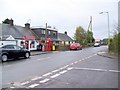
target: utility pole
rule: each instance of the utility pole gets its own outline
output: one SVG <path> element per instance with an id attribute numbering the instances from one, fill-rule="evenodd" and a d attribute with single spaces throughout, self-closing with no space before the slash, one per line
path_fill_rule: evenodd
<path id="1" fill-rule="evenodd" d="M 45 33 L 45 52 L 46 50 L 46 46 L 47 40 L 46 42 L 47 36 L 47 24 L 46 22 Z"/>

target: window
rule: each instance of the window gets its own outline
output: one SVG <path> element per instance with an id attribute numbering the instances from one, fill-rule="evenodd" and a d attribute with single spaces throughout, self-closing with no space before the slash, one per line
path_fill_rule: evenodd
<path id="1" fill-rule="evenodd" d="M 45 34 L 45 30 L 41 30 L 42 34 Z"/>
<path id="2" fill-rule="evenodd" d="M 51 33 L 51 31 L 48 31 L 49 36 Z"/>
<path id="3" fill-rule="evenodd" d="M 14 47 L 16 50 L 20 50 L 22 49 L 18 46 L 14 46 Z"/>
<path id="4" fill-rule="evenodd" d="M 55 32 L 53 32 L 53 36 L 56 36 L 57 33 Z"/>
<path id="5" fill-rule="evenodd" d="M 6 46 L 1 47 L 4 49 L 15 49 L 13 45 L 8 45 Z"/>

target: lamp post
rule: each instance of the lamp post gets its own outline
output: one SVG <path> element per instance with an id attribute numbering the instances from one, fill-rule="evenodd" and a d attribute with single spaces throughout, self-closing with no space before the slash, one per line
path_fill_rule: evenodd
<path id="1" fill-rule="evenodd" d="M 110 38 L 110 32 L 109 19 L 109 12 L 101 12 L 98 14 L 102 14 L 106 13 L 107 14 L 108 22 L 108 41 Z M 108 47 L 109 45 L 109 40 L 108 42 Z"/>

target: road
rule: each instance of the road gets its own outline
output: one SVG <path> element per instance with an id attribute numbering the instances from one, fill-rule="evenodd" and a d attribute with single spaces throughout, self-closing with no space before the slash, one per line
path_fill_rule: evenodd
<path id="1" fill-rule="evenodd" d="M 25 60 L 25 59 L 16 60 L 14 61 L 6 62 L 0 65 L 0 67 L 2 71 L 2 87 L 19 88 L 118 88 L 118 72 L 119 74 L 118 67 L 118 60 L 116 59 L 112 59 L 104 57 L 98 55 L 96 54 L 100 51 L 108 50 L 106 46 L 102 46 L 100 47 L 94 47 L 86 48 L 82 50 L 74 51 L 69 51 L 57 52 L 46 54 L 41 55 L 31 56 L 31 58 Z"/>

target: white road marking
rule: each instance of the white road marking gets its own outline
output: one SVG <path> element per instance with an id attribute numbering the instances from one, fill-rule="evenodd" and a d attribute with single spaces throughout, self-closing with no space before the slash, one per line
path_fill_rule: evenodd
<path id="1" fill-rule="evenodd" d="M 69 64 L 71 65 L 75 64 L 73 63 Z"/>
<path id="2" fill-rule="evenodd" d="M 70 67 L 66 70 L 72 70 L 73 68 L 74 67 Z"/>
<path id="3" fill-rule="evenodd" d="M 114 70 L 109 70 L 110 72 L 114 72 L 119 73 L 120 71 Z"/>
<path id="4" fill-rule="evenodd" d="M 83 70 L 88 70 L 97 71 L 101 71 L 108 72 L 106 71 L 113 72 L 119 73 L 120 71 L 114 70 L 112 70 L 100 69 L 88 68 L 81 68 L 73 67 L 73 69 L 77 69 L 80 70 L 78 69 Z"/>
<path id="5" fill-rule="evenodd" d="M 59 69 L 52 71 L 54 73 L 59 71 Z"/>
<path id="6" fill-rule="evenodd" d="M 34 81 L 42 78 L 43 77 L 41 77 L 36 77 L 30 80 Z"/>
<path id="7" fill-rule="evenodd" d="M 61 74 L 56 74 L 52 76 L 49 78 L 54 78 L 59 76 Z"/>
<path id="8" fill-rule="evenodd" d="M 45 79 L 40 81 L 38 82 L 40 83 L 45 83 L 51 79 Z"/>
<path id="9" fill-rule="evenodd" d="M 29 83 L 31 81 L 28 81 L 21 83 L 21 85 L 24 85 Z"/>
<path id="10" fill-rule="evenodd" d="M 45 58 L 36 59 L 39 61 L 51 58 L 52 57 L 47 57 Z"/>
<path id="11" fill-rule="evenodd" d="M 74 62 L 75 64 L 79 62 L 77 61 Z"/>
<path id="12" fill-rule="evenodd" d="M 14 87 L 9 87 L 12 88 L 16 88 Z"/>
<path id="13" fill-rule="evenodd" d="M 58 73 L 63 74 L 67 72 L 67 70 L 65 70 Z"/>
<path id="14" fill-rule="evenodd" d="M 82 60 L 79 60 L 80 63 Z"/>
<path id="15" fill-rule="evenodd" d="M 27 87 L 29 88 L 33 88 L 39 85 L 40 84 L 35 84 L 37 83 L 33 84 Z"/>
<path id="16" fill-rule="evenodd" d="M 53 73 L 47 73 L 43 75 L 41 75 L 45 77 Z"/>

